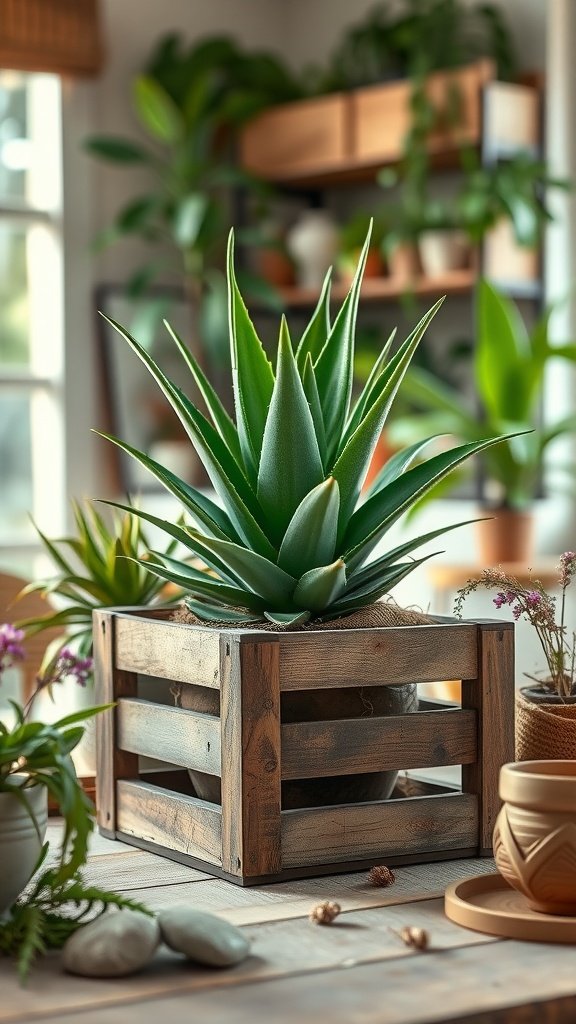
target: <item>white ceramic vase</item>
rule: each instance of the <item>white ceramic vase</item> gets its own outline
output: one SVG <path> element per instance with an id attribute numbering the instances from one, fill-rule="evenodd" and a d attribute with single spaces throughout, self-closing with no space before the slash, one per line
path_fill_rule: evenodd
<path id="1" fill-rule="evenodd" d="M 338 253 L 339 233 L 335 222 L 327 210 L 305 210 L 289 231 L 286 238 L 287 248 L 296 266 L 298 284 L 303 287 L 317 289 L 321 287 L 328 268 L 334 263 Z"/>
<path id="2" fill-rule="evenodd" d="M 0 793 L 0 915 L 8 909 L 24 889 L 32 875 L 40 854 L 47 826 L 47 789 L 40 784 L 25 789 L 25 794 L 37 824 L 37 830 L 30 815 L 20 800 L 7 790 Z M 14 776 L 14 786 L 21 786 L 24 781 L 24 776 Z"/>

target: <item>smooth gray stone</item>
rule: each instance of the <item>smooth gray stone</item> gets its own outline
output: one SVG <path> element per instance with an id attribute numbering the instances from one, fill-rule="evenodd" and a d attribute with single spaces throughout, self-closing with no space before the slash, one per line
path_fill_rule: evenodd
<path id="1" fill-rule="evenodd" d="M 163 910 L 159 915 L 158 920 L 163 941 L 172 949 L 201 964 L 214 967 L 225 967 L 238 964 L 248 956 L 250 951 L 250 943 L 244 932 L 237 927 L 213 915 L 185 907 Z"/>
<path id="2" fill-rule="evenodd" d="M 63 968 L 70 973 L 90 977 L 118 977 L 131 974 L 141 969 L 151 960 L 160 941 L 160 930 L 156 920 L 138 912 L 127 910 L 107 911 L 100 917 L 75 932 L 68 940 L 63 949 Z"/>

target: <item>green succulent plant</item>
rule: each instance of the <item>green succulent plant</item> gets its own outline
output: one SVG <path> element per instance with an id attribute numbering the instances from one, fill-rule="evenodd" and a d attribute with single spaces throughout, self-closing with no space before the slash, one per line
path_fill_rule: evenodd
<path id="1" fill-rule="evenodd" d="M 92 654 L 92 613 L 94 609 L 112 606 L 137 606 L 170 601 L 163 592 L 166 583 L 152 573 L 144 557 L 149 549 L 149 542 L 139 521 L 131 515 L 114 514 L 110 526 L 89 502 L 84 511 L 79 503 L 73 501 L 72 505 L 76 526 L 76 535 L 51 540 L 36 527 L 40 539 L 57 572 L 48 579 L 35 581 L 25 586 L 20 596 L 37 591 L 45 597 L 58 596 L 63 606 L 45 615 L 20 620 L 17 624 L 29 637 L 48 629 L 61 628 L 66 632 L 48 646 L 41 668 L 42 675 L 51 673 L 64 647 L 72 647 L 83 658 Z M 174 552 L 177 543 L 173 540 L 165 551 L 168 556 Z"/>
<path id="2" fill-rule="evenodd" d="M 354 280 L 333 324 L 329 317 L 330 272 L 326 278 L 316 309 L 294 352 L 286 319 L 281 322 L 275 371 L 253 327 L 236 282 L 231 234 L 228 255 L 229 318 L 235 412 L 234 422 L 183 341 L 167 326 L 204 399 L 209 416 L 204 416 L 180 389 L 168 379 L 147 352 L 120 324 L 110 321 L 145 364 L 183 424 L 210 477 L 221 506 L 124 441 L 103 434 L 147 468 L 178 499 L 196 527 L 174 524 L 133 508 L 135 515 L 157 526 L 210 567 L 210 575 L 164 554 L 153 553 L 154 565 L 146 565 L 161 578 L 179 584 L 187 593 L 186 604 L 200 619 L 238 624 L 266 620 L 288 627 L 313 619 L 340 617 L 375 602 L 426 559 L 409 557 L 416 548 L 454 527 L 445 527 L 406 542 L 366 563 L 389 529 L 424 493 L 468 457 L 496 443 L 497 437 L 471 442 L 413 465 L 432 439 L 427 437 L 391 458 L 360 502 L 361 487 L 391 404 L 425 330 L 441 304 L 437 302 L 392 356 L 393 335 L 378 358 L 358 399 L 352 404 L 354 334 L 362 276 L 369 244 L 367 237 Z"/>

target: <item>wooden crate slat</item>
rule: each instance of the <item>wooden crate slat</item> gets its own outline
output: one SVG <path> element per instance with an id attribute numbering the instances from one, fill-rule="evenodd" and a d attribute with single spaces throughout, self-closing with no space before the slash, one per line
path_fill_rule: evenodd
<path id="1" fill-rule="evenodd" d="M 96 797 L 98 824 L 101 833 L 111 838 L 115 836 L 116 822 L 116 797 L 115 780 L 126 776 L 130 777 L 138 774 L 138 756 L 121 750 L 117 742 L 116 708 L 112 708 L 96 717 L 96 748 L 97 754 Z M 99 611 L 94 618 L 93 643 L 95 674 L 95 697 L 97 705 L 112 703 L 124 695 L 136 696 L 138 683 L 136 673 L 120 671 L 114 662 L 114 639 L 117 620 L 114 614 L 108 611 Z"/>
<path id="2" fill-rule="evenodd" d="M 117 742 L 121 749 L 196 770 L 219 776 L 221 767 L 220 732 L 220 720 L 214 716 L 159 704 L 139 699 L 120 699 L 117 709 Z"/>
<path id="3" fill-rule="evenodd" d="M 247 644 L 243 639 L 230 640 L 222 639 L 222 768 L 222 866 L 233 875 L 254 876 L 279 873 L 281 867 L 280 778 L 280 722 L 279 649 L 276 637 L 265 635 Z"/>
<path id="4" fill-rule="evenodd" d="M 287 634 L 280 637 L 280 690 L 339 687 L 347 685 L 392 685 L 415 682 L 430 682 L 446 679 L 474 678 L 477 673 L 477 626 L 466 623 L 396 627 L 389 630 L 331 630 Z"/>
<path id="5" fill-rule="evenodd" d="M 479 853 L 491 854 L 493 832 L 497 815 L 501 805 L 498 792 L 499 771 L 502 764 L 514 760 L 514 701 L 515 691 L 514 652 L 514 628 L 511 622 L 495 623 L 480 623 L 479 634 L 479 655 L 478 678 L 462 683 L 462 707 L 477 709 L 479 721 L 479 742 L 478 757 L 474 763 L 464 766 L 462 770 L 462 787 L 464 791 L 478 793 L 480 806 L 479 823 Z"/>
<path id="6" fill-rule="evenodd" d="M 447 711 L 415 712 L 408 715 L 286 724 L 282 726 L 282 780 L 298 779 L 399 769 L 408 769 L 473 763 L 477 757 L 476 716 L 472 711 Z"/>
<path id="7" fill-rule="evenodd" d="M 192 629 L 187 624 L 119 614 L 116 617 L 116 631 L 115 642 L 117 667 L 129 671 L 218 689 L 220 684 L 219 635 L 215 630 Z"/>
<path id="8" fill-rule="evenodd" d="M 384 863 L 387 856 L 428 854 L 472 848 L 477 840 L 478 818 L 478 800 L 474 795 L 455 793 L 360 804 L 282 811 L 282 834 L 283 868 L 320 864 L 381 856 Z"/>
<path id="9" fill-rule="evenodd" d="M 116 787 L 117 813 L 117 828 L 119 832 L 172 849 L 179 852 L 221 866 L 221 808 L 193 797 L 173 792 L 144 782 L 131 780 L 119 780 Z"/>

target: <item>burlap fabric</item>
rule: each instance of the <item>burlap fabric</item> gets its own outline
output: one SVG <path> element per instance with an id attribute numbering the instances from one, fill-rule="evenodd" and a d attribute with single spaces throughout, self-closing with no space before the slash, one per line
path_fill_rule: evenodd
<path id="1" fill-rule="evenodd" d="M 290 626 L 289 631 L 307 631 L 388 627 L 427 624 L 434 624 L 434 618 L 414 609 L 404 609 L 397 605 L 392 599 L 372 604 L 349 615 L 322 622 L 309 622 L 299 626 Z M 228 622 L 214 622 L 208 623 L 199 619 L 182 604 L 174 611 L 174 620 L 186 623 L 217 628 L 249 628 L 259 631 L 271 631 L 282 632 L 286 631 L 276 624 L 268 622 L 258 622 L 245 627 L 235 627 Z"/>
<path id="2" fill-rule="evenodd" d="M 541 704 L 530 701 L 519 691 L 516 696 L 516 757 L 517 761 L 532 760 L 569 760 L 576 759 L 576 704 Z"/>

